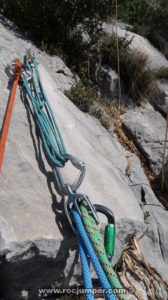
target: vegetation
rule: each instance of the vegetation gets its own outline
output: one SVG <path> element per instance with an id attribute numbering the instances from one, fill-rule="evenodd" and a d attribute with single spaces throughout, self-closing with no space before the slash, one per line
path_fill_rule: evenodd
<path id="1" fill-rule="evenodd" d="M 94 91 L 93 87 L 91 87 L 83 85 L 81 81 L 78 81 L 71 89 L 70 91 L 66 91 L 65 94 L 70 98 L 72 102 L 76 105 L 84 112 L 89 112 L 89 109 L 90 107 L 96 99 L 96 95 Z"/>
<path id="2" fill-rule="evenodd" d="M 2 13 L 24 29 L 31 33 L 35 40 L 41 43 L 43 40 L 43 42 L 51 45 L 64 47 L 64 45 L 69 39 L 70 34 L 77 24 L 82 23 L 86 31 L 90 34 L 94 35 L 102 21 L 108 14 L 108 10 L 110 6 L 110 0 L 102 0 L 98 1 L 94 0 L 48 0 L 2 0 L 0 3 L 0 8 Z"/>
<path id="3" fill-rule="evenodd" d="M 129 96 L 131 96 L 137 102 L 144 94 L 147 90 L 149 85 L 153 79 L 153 74 L 147 66 L 147 56 L 140 53 L 136 51 L 131 51 L 129 46 L 131 42 L 127 40 L 127 36 L 118 39 L 119 46 L 120 68 L 121 76 L 125 83 L 129 92 Z M 102 55 L 102 63 L 105 64 L 110 65 L 113 69 L 117 70 L 116 42 L 116 37 L 114 33 L 111 37 L 107 37 L 103 38 L 100 42 L 100 47 Z"/>
<path id="4" fill-rule="evenodd" d="M 144 221 L 147 225 L 148 224 L 147 220 L 150 216 L 150 212 L 149 211 L 145 211 L 144 214 Z"/>
<path id="5" fill-rule="evenodd" d="M 119 0 L 119 10 L 118 8 L 120 18 L 125 21 L 132 25 L 133 25 L 133 30 L 138 33 L 142 35 L 148 36 L 149 35 L 156 30 L 160 32 L 161 34 L 167 38 L 168 30 L 168 1 L 166 0 L 127 0 L 128 1 L 123 0 Z"/>
<path id="6" fill-rule="evenodd" d="M 168 284 L 160 274 L 153 268 L 151 266 L 146 260 L 141 250 L 140 245 L 140 240 L 145 236 L 146 232 L 144 232 L 143 235 L 139 236 L 134 235 L 128 244 L 123 250 L 122 255 L 119 261 L 116 266 L 116 271 L 118 271 L 121 280 L 123 284 L 127 287 L 129 287 L 129 291 L 135 293 L 136 299 L 140 300 L 144 299 L 144 297 L 134 283 L 134 278 L 138 278 L 138 283 L 142 284 L 142 285 L 146 292 L 148 299 L 156 299 L 163 300 L 162 288 L 164 288 L 167 293 L 168 291 Z"/>
<path id="7" fill-rule="evenodd" d="M 168 79 L 168 68 L 166 67 L 162 67 L 160 68 L 155 70 L 154 73 L 156 78 L 161 78 Z"/>
<path id="8" fill-rule="evenodd" d="M 79 55 L 81 59 L 79 60 L 80 62 L 74 70 L 79 76 L 81 81 L 81 84 L 77 83 L 68 93 L 68 95 L 72 101 L 76 103 L 82 110 L 85 110 L 86 106 L 86 101 L 88 101 L 87 110 L 89 112 L 89 105 L 91 105 L 96 98 L 96 87 L 100 85 L 103 78 L 100 71 L 98 71 L 101 65 L 106 65 L 117 71 L 116 41 L 116 35 L 108 36 L 102 34 L 99 39 L 95 44 L 91 44 L 87 49 L 87 53 L 86 51 L 85 54 Z M 159 76 L 159 73 L 151 71 L 147 66 L 147 56 L 143 55 L 143 54 L 136 51 L 131 51 L 129 46 L 130 46 L 131 41 L 128 41 L 127 36 L 123 38 L 118 38 L 119 48 L 120 64 L 121 76 L 127 88 L 128 92 L 128 96 L 132 98 L 136 102 L 137 102 L 147 96 L 152 81 L 156 76 Z M 87 96 L 91 95 L 91 99 L 85 96 L 85 104 L 82 109 L 81 104 L 81 94 L 83 97 L 84 87 L 88 90 Z M 80 48 L 83 49 L 84 45 Z M 106 74 L 102 75 L 106 77 Z M 83 86 L 81 91 L 81 85 Z M 91 88 L 93 91 L 91 94 Z"/>
<path id="9" fill-rule="evenodd" d="M 103 21 L 115 14 L 115 7 L 116 1 L 104 0 L 97 1 L 95 0 L 39 0 L 35 1 L 31 0 L 1 0 L 0 7 L 1 12 L 25 30 L 41 46 L 43 50 L 60 55 L 80 80 L 77 80 L 75 85 L 65 94 L 83 111 L 90 112 L 90 108 L 95 101 L 99 101 L 96 90 L 103 80 L 100 70 L 102 65 L 107 65 L 117 71 L 118 65 L 116 52 L 117 48 L 116 35 L 109 36 L 103 35 L 102 25 Z M 130 42 L 126 36 L 123 38 L 118 38 L 121 76 L 128 90 L 128 96 L 132 98 L 136 103 L 150 95 L 151 82 L 156 78 L 168 78 L 168 68 L 163 68 L 159 70 L 151 71 L 147 66 L 147 57 L 141 53 L 130 50 Z M 133 25 L 134 30 L 145 35 L 149 35 L 156 27 L 160 30 L 164 30 L 165 36 L 168 32 L 168 4 L 167 0 L 153 0 L 149 1 L 145 0 L 118 0 L 118 9 L 119 17 Z M 91 112 L 98 116 L 101 121 L 108 127 L 109 122 L 105 123 L 100 111 Z"/>
<path id="10" fill-rule="evenodd" d="M 59 0 L 56 1 L 52 0 L 0 0 L 0 8 L 3 14 L 28 31 L 40 42 L 44 42 L 56 45 L 56 43 L 58 47 L 58 43 L 62 46 L 67 40 L 71 32 L 77 24 L 82 23 L 86 31 L 96 38 L 95 33 L 102 20 L 115 15 L 115 0 L 112 1 L 108 0 Z M 165 37 L 167 37 L 168 31 L 168 1 L 166 0 L 118 0 L 118 8 L 119 18 L 133 25 L 135 31 L 146 36 L 156 29 L 163 33 Z"/>

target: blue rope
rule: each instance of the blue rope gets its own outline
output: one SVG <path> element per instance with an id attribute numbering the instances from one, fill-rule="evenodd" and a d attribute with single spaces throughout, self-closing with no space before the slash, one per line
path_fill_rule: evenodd
<path id="1" fill-rule="evenodd" d="M 77 237 L 78 236 L 80 236 L 79 243 L 81 243 L 81 240 L 85 248 L 85 255 L 88 254 L 90 258 L 97 275 L 100 283 L 102 287 L 106 292 L 105 294 L 106 300 L 116 300 L 116 298 L 112 291 L 111 287 L 106 276 L 102 267 L 97 257 L 90 241 L 87 234 L 83 224 L 80 216 L 77 211 L 73 208 L 72 211 L 73 217 L 76 224 Z M 82 269 L 85 273 L 87 270 L 87 266 L 85 271 L 85 266 L 85 264 L 84 266 L 85 261 L 83 261 L 83 257 L 81 261 L 82 265 Z"/>
<path id="2" fill-rule="evenodd" d="M 92 282 L 91 278 L 89 265 L 87 256 L 86 251 L 81 238 L 78 229 L 76 233 L 77 236 L 79 249 L 81 262 L 82 268 L 82 272 L 84 283 L 84 284 L 86 291 L 86 300 L 94 300 L 93 289 Z"/>

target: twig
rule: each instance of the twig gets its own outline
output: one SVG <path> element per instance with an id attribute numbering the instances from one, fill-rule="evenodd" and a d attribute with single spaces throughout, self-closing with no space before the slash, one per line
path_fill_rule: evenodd
<path id="1" fill-rule="evenodd" d="M 90 58 L 88 58 L 88 79 L 90 79 Z"/>
<path id="2" fill-rule="evenodd" d="M 118 18 L 118 0 L 116 0 L 116 44 L 117 56 L 117 60 L 118 76 L 118 83 L 119 95 L 119 99 L 118 108 L 120 114 L 121 100 L 121 86 L 120 71 L 120 59 L 119 50 L 118 35 L 118 20 L 117 22 Z"/>
<path id="3" fill-rule="evenodd" d="M 168 112 L 167 115 L 166 130 L 164 144 L 163 161 L 162 159 L 162 172 L 161 185 L 161 189 L 163 193 L 164 187 L 164 166 L 165 162 L 166 148 L 167 141 L 168 129 Z"/>
<path id="4" fill-rule="evenodd" d="M 99 47 L 97 47 L 98 59 L 98 65 L 95 71 L 95 77 L 97 84 L 99 82 L 98 77 L 98 72 L 101 66 L 101 52 Z"/>

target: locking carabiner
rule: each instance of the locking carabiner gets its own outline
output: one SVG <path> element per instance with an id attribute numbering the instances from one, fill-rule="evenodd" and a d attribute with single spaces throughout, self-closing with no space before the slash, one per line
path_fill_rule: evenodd
<path id="1" fill-rule="evenodd" d="M 66 189 L 69 194 L 68 200 L 65 203 L 64 207 L 65 213 L 72 229 L 74 232 L 74 233 L 76 232 L 75 228 L 73 224 L 72 209 L 73 205 L 78 212 L 80 216 L 81 214 L 80 207 L 80 203 L 84 201 L 86 204 L 89 210 L 92 214 L 97 224 L 99 224 L 99 220 L 97 215 L 96 212 L 95 206 L 93 205 L 88 197 L 89 196 L 87 196 L 83 194 L 77 194 L 73 192 L 70 185 L 68 185 L 67 184 Z"/>
<path id="2" fill-rule="evenodd" d="M 106 207 L 101 205 L 95 204 L 94 206 L 97 212 L 99 212 L 105 215 L 106 216 L 108 220 L 108 224 L 106 225 L 104 237 L 104 244 L 107 256 L 110 262 L 113 256 L 114 256 L 115 240 L 115 220 L 114 215 L 110 209 Z"/>

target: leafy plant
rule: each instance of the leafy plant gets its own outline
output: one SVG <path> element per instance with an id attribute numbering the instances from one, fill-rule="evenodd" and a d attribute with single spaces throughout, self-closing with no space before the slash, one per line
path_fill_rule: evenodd
<path id="1" fill-rule="evenodd" d="M 154 73 L 155 77 L 157 78 L 161 78 L 168 79 L 168 67 L 162 67 L 160 68 L 155 70 Z"/>
<path id="2" fill-rule="evenodd" d="M 148 88 L 151 82 L 154 78 L 154 73 L 147 66 L 147 56 L 139 52 L 130 50 L 130 44 L 132 40 L 128 41 L 127 36 L 118 38 L 119 47 L 120 65 L 120 72 L 121 76 L 125 83 L 127 87 L 129 95 L 136 101 L 140 100 L 148 91 Z M 101 60 L 102 64 L 110 66 L 117 71 L 117 67 L 116 44 L 116 35 L 112 33 L 112 36 L 102 36 L 99 42 L 99 47 L 101 55 Z M 91 51 L 93 52 L 94 47 Z M 96 45 L 95 49 L 98 47 Z M 96 51 L 95 54 L 96 56 Z"/>
<path id="3" fill-rule="evenodd" d="M 144 221 L 147 225 L 148 224 L 147 221 L 147 220 L 150 216 L 150 212 L 149 211 L 145 211 L 144 214 Z"/>
<path id="4" fill-rule="evenodd" d="M 166 0 L 149 0 L 151 1 L 143 0 L 119 0 L 119 6 L 118 10 L 120 18 L 133 25 L 133 30 L 138 33 L 142 35 L 148 36 L 151 32 L 155 31 L 156 29 L 163 33 L 165 37 L 167 36 L 168 32 L 168 1 Z"/>
<path id="5" fill-rule="evenodd" d="M 93 37 L 98 30 L 101 25 L 103 19 L 107 17 L 108 9 L 110 2 L 109 0 L 102 0 L 98 1 L 94 0 L 48 0 L 7 0 L 5 1 L 0 1 L 0 8 L 4 15 L 29 32 L 39 43 L 44 42 L 49 44 L 53 44 L 58 47 L 59 44 L 63 47 L 64 43 L 68 40 L 69 35 L 76 25 L 82 23 L 85 31 L 87 31 Z"/>
<path id="6" fill-rule="evenodd" d="M 76 105 L 84 112 L 89 112 L 89 109 L 90 107 L 96 99 L 96 94 L 94 91 L 93 87 L 89 86 L 84 86 L 81 81 L 79 81 L 73 86 L 72 86 L 70 90 L 65 92 L 66 96 Z"/>

